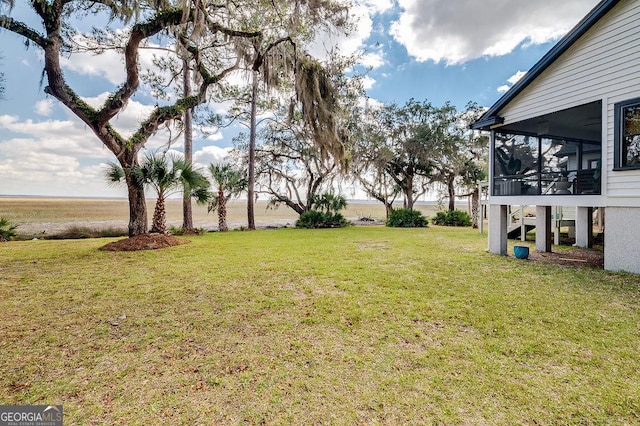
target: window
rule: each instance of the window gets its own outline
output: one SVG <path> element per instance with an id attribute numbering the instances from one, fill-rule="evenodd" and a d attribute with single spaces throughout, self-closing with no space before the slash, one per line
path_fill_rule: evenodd
<path id="1" fill-rule="evenodd" d="M 632 100 L 627 101 L 616 104 L 614 112 L 615 116 L 615 169 L 640 169 L 640 97 Z"/>

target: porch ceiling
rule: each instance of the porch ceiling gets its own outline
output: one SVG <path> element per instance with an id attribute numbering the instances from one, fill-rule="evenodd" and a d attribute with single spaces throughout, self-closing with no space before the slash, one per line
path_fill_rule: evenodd
<path id="1" fill-rule="evenodd" d="M 496 128 L 497 131 L 504 132 L 525 134 L 560 139 L 579 140 L 592 142 L 601 145 L 602 117 L 601 101 L 596 101 L 591 103 L 543 115 L 515 123 L 510 124 Z"/>

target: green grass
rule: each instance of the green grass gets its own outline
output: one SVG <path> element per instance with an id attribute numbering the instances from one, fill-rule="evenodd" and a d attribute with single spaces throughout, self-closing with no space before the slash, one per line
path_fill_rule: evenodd
<path id="1" fill-rule="evenodd" d="M 640 300 L 640 276 L 530 262 L 485 253 L 486 237 L 472 230 L 451 228 L 401 229 L 360 227 L 328 230 L 288 230 L 218 233 L 191 238 L 193 243 L 169 249 L 129 253 L 99 252 L 108 239 L 12 242 L 0 244 L 0 401 L 4 404 L 64 404 L 65 424 L 637 424 L 640 420 Z"/>

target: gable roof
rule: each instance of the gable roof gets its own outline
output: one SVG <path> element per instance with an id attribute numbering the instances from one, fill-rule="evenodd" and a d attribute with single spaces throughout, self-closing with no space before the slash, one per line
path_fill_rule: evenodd
<path id="1" fill-rule="evenodd" d="M 504 118 L 497 114 L 533 81 L 565 52 L 597 22 L 613 8 L 621 0 L 603 0 L 593 9 L 568 33 L 548 52 L 515 84 L 491 107 L 474 123 L 470 127 L 477 130 L 489 130 L 492 125 L 504 123 Z"/>

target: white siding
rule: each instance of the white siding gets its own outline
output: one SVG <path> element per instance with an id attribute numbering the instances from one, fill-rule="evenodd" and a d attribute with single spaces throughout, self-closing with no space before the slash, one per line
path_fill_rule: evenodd
<path id="1" fill-rule="evenodd" d="M 613 172 L 614 104 L 624 100 L 640 97 L 640 0 L 623 0 L 598 22 L 569 49 L 552 64 L 498 114 L 505 118 L 505 125 L 552 112 L 603 99 L 606 115 L 603 120 L 606 149 L 604 153 L 606 176 L 603 182 L 609 205 L 623 205 L 634 204 L 640 206 L 640 171 L 623 171 Z"/>

